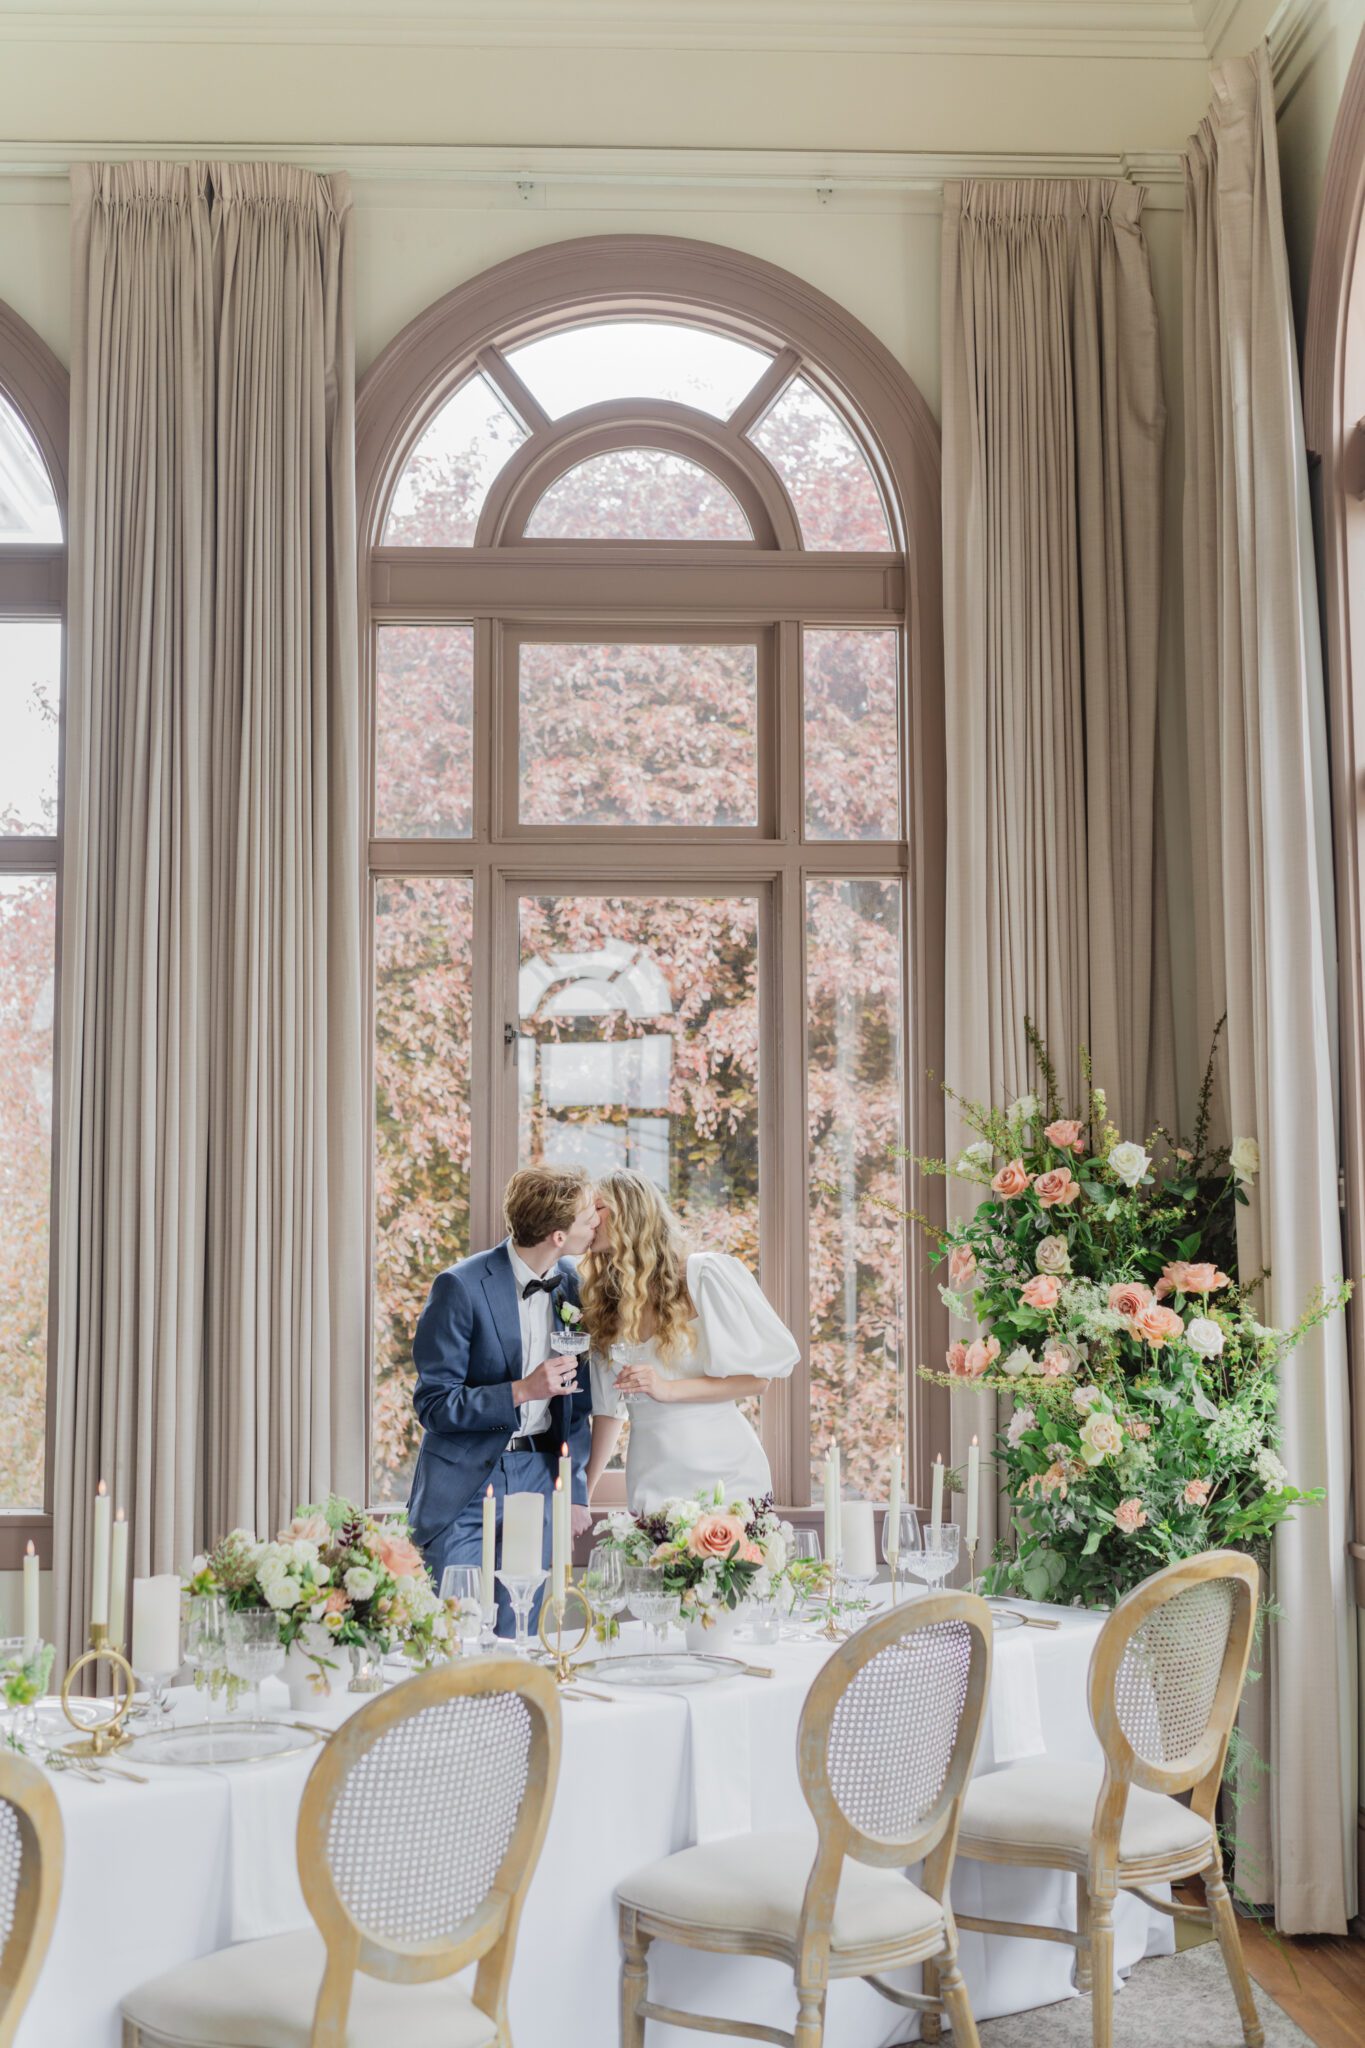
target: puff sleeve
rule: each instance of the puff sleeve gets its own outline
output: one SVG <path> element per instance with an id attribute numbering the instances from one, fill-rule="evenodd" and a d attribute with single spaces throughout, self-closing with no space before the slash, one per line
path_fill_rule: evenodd
<path id="1" fill-rule="evenodd" d="M 701 1329 L 705 1360 L 703 1369 L 707 1377 L 755 1376 L 772 1379 L 788 1377 L 799 1359 L 799 1345 L 765 1298 L 755 1278 L 740 1261 L 723 1253 L 695 1253 L 688 1263 L 688 1287 Z"/>

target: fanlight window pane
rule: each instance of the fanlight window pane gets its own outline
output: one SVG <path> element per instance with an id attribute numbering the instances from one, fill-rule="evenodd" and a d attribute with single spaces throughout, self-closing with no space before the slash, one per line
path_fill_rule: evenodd
<path id="1" fill-rule="evenodd" d="M 866 458 L 847 426 L 824 397 L 805 379 L 797 376 L 749 434 L 773 465 L 792 498 L 806 548 L 817 551 L 890 551 L 894 546 L 882 501 Z"/>
<path id="2" fill-rule="evenodd" d="M 62 628 L 57 620 L 0 622 L 0 730 L 5 736 L 0 753 L 0 835 L 57 833 L 59 734 Z"/>
<path id="3" fill-rule="evenodd" d="M 410 546 L 467 546 L 473 543 L 479 515 L 493 479 L 528 433 L 487 378 L 476 373 L 449 398 L 423 434 L 396 485 L 383 532 L 383 544 Z"/>
<path id="4" fill-rule="evenodd" d="M 376 667 L 375 826 L 378 836 L 467 838 L 472 830 L 472 779 L 473 628 L 469 625 L 385 626 L 378 630 Z"/>
<path id="5" fill-rule="evenodd" d="M 901 884 L 879 879 L 817 879 L 807 885 L 808 1122 L 810 1181 L 811 1460 L 814 1479 L 834 1435 L 840 1440 L 847 1484 L 865 1494 L 883 1498 L 887 1454 L 905 1438 L 901 1355 L 904 1318 L 904 1227 L 895 1212 L 903 1204 L 901 1168 L 893 1150 L 903 1142 L 901 1073 L 902 1039 Z"/>
<path id="6" fill-rule="evenodd" d="M 0 1436 L 0 1508 L 8 1510 L 43 1508 L 51 1186 L 56 879 L 53 875 L 0 877 L 0 1171 L 3 1194 L 0 1205 L 0 1377 L 4 1390 L 5 1429 Z"/>
<path id="7" fill-rule="evenodd" d="M 610 539 L 680 541 L 745 541 L 753 538 L 749 523 L 733 494 L 710 472 L 688 459 L 656 449 L 625 449 L 606 452 L 587 459 L 562 475 L 540 498 L 524 530 L 529 539 Z"/>
<path id="8" fill-rule="evenodd" d="M 685 323 L 631 320 L 586 324 L 560 330 L 506 352 L 508 361 L 552 419 L 589 405 L 625 396 L 681 403 L 726 419 L 772 360 L 769 354 L 725 335 Z"/>
<path id="9" fill-rule="evenodd" d="M 803 640 L 805 827 L 808 838 L 847 841 L 897 838 L 899 829 L 899 764 L 897 698 L 897 635 L 892 631 L 808 629 Z"/>
<path id="10" fill-rule="evenodd" d="M 741 827 L 757 823 L 757 650 L 755 645 L 530 643 L 519 648 L 519 820 L 534 825 Z"/>
<path id="11" fill-rule="evenodd" d="M 61 521 L 49 474 L 32 434 L 12 405 L 0 394 L 0 544 L 25 544 L 60 543 L 62 539 Z"/>
<path id="12" fill-rule="evenodd" d="M 374 937 L 375 1128 L 374 1371 L 372 1390 L 372 1498 L 378 1505 L 406 1499 L 420 1434 L 412 1412 L 412 1337 L 435 1272 L 469 1253 L 470 1128 L 473 884 L 467 877 L 384 880 L 376 890 Z"/>

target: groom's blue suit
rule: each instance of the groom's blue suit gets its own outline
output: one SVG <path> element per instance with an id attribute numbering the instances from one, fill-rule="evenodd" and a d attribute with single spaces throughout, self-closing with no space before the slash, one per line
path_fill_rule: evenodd
<path id="1" fill-rule="evenodd" d="M 446 1565 L 481 1563 L 482 1499 L 491 1482 L 501 1528 L 503 1498 L 511 1492 L 537 1492 L 546 1496 L 544 1563 L 550 1562 L 549 1497 L 553 1495 L 561 1443 L 567 1443 L 573 1471 L 572 1500 L 586 1504 L 586 1468 L 590 1444 L 591 1395 L 585 1371 L 578 1392 L 552 1400 L 549 1427 L 532 1448 L 508 1449 L 520 1426 L 511 1386 L 543 1361 L 523 1357 L 516 1284 L 506 1242 L 443 1271 L 436 1279 L 414 1336 L 413 1354 L 418 1373 L 413 1405 L 424 1431 L 408 1506 L 410 1525 L 438 1585 Z M 561 1259 L 556 1269 L 562 1298 L 578 1303 L 578 1284 L 573 1265 Z M 510 1633 L 510 1611 L 498 1587 L 498 1633 Z"/>

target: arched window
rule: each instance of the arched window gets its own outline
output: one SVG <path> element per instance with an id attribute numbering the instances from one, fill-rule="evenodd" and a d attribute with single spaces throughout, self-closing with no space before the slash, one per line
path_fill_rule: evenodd
<path id="1" fill-rule="evenodd" d="M 5 739 L 0 751 L 0 1381 L 7 1423 L 0 1440 L 0 1567 L 13 1569 L 30 1537 L 47 1553 L 49 1530 L 48 1384 L 52 1349 L 54 1079 L 64 651 L 66 376 L 45 346 L 17 316 L 0 304 L 0 729 Z"/>
<path id="2" fill-rule="evenodd" d="M 931 716 L 912 775 L 910 695 L 937 658 L 935 598 L 916 610 L 910 592 L 937 583 L 937 450 L 931 422 L 908 380 L 870 335 L 786 274 L 696 244 L 610 238 L 537 252 L 462 287 L 403 333 L 366 378 L 359 405 L 362 582 L 370 692 L 374 1099 L 373 1480 L 378 1500 L 403 1498 L 416 1442 L 410 1403 L 412 1330 L 436 1270 L 502 1235 L 497 1197 L 513 1167 L 537 1159 L 638 1167 L 669 1193 L 695 1242 L 744 1257 L 804 1344 L 803 1369 L 763 1404 L 763 1425 L 781 1499 L 802 1504 L 836 1421 L 852 1485 L 880 1494 L 890 1448 L 912 1430 L 900 1374 L 910 1325 L 900 1146 L 926 1146 L 927 1118 L 909 1080 L 935 1058 L 914 956 L 923 943 L 908 850 L 936 833 L 914 790 L 937 741 Z"/>

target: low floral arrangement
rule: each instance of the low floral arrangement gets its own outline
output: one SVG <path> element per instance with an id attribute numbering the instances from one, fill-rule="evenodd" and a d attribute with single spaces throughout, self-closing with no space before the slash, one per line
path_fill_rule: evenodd
<path id="1" fill-rule="evenodd" d="M 187 1587 L 191 1595 L 221 1594 L 231 1609 L 267 1607 L 277 1613 L 281 1644 L 297 1648 L 313 1662 L 320 1688 L 335 1665 L 326 1653 L 330 1644 L 378 1657 L 400 1649 L 418 1666 L 451 1653 L 454 1639 L 449 1614 L 433 1589 L 430 1576 L 401 1519 L 378 1519 L 346 1500 L 332 1497 L 323 1505 L 300 1506 L 290 1524 L 274 1541 L 260 1542 L 247 1530 L 233 1530 L 204 1557 L 196 1559 Z"/>
<path id="2" fill-rule="evenodd" d="M 1324 1497 L 1293 1484 L 1280 1457 L 1277 1373 L 1306 1333 L 1343 1305 L 1351 1288 L 1340 1280 L 1317 1290 L 1292 1330 L 1260 1323 L 1252 1303 L 1263 1276 L 1235 1278 L 1235 1215 L 1261 1167 L 1255 1139 L 1216 1149 L 1208 1144 L 1214 1056 L 1205 1075 L 1193 1139 L 1178 1144 L 1160 1129 L 1143 1143 L 1124 1139 L 1112 1124 L 1083 1052 L 1084 1101 L 1066 1109 L 1045 1046 L 1029 1026 L 1044 1098 L 1027 1093 L 1002 1111 L 950 1095 L 975 1138 L 955 1163 L 922 1162 L 986 1190 L 970 1220 L 944 1233 L 922 1219 L 948 1269 L 942 1296 L 952 1315 L 982 1333 L 952 1343 L 942 1372 L 925 1376 L 954 1387 L 990 1386 L 1013 1397 L 1013 1411 L 996 1444 L 997 1471 L 1015 1506 L 1013 1541 L 998 1546 L 988 1588 L 1069 1603 L 1109 1604 L 1155 1570 L 1180 1558 L 1225 1545 L 1264 1555 L 1272 1531 L 1295 1507 Z"/>
<path id="3" fill-rule="evenodd" d="M 770 1495 L 758 1500 L 743 1497 L 727 1501 L 719 1484 L 708 1496 L 670 1501 L 650 1515 L 616 1511 L 609 1514 L 600 1540 L 620 1552 L 626 1565 L 661 1567 L 668 1590 L 678 1592 L 683 1622 L 714 1626 L 723 1610 L 735 1611 L 745 1600 L 769 1598 L 787 1568 L 793 1530 L 776 1515 Z"/>

